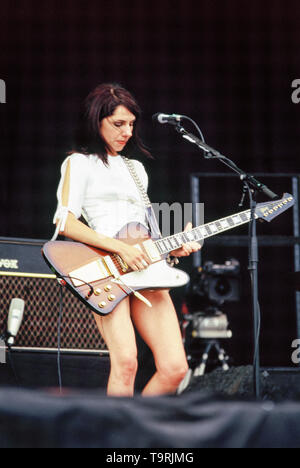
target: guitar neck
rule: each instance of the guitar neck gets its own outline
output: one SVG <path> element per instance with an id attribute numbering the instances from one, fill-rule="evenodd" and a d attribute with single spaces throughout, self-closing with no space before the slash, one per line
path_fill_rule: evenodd
<path id="1" fill-rule="evenodd" d="M 214 222 L 212 222 L 193 228 L 191 231 L 183 232 L 157 240 L 155 244 L 161 255 L 167 254 L 179 248 L 184 244 L 188 242 L 195 241 L 199 242 L 205 239 L 250 222 L 251 216 L 251 210 L 247 210 L 242 212 L 223 218 Z M 257 213 L 254 217 L 258 218 Z"/>

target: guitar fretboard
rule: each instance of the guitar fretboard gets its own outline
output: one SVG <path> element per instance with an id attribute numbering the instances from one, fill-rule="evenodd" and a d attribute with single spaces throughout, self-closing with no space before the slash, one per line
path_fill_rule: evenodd
<path id="1" fill-rule="evenodd" d="M 179 248 L 185 243 L 193 241 L 200 241 L 236 227 L 250 222 L 251 214 L 250 209 L 242 212 L 223 218 L 214 222 L 209 223 L 193 228 L 191 231 L 183 232 L 157 240 L 155 244 L 160 254 L 163 255 Z M 257 213 L 254 217 L 258 218 Z"/>

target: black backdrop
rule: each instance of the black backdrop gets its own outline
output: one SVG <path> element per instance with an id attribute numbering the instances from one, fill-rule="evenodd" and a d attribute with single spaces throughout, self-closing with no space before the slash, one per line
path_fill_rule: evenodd
<path id="1" fill-rule="evenodd" d="M 300 106 L 292 103 L 292 81 L 300 77 L 299 51 L 300 37 L 300 10 L 297 1 L 196 0 L 153 0 L 149 3 L 141 0 L 55 1 L 14 1 L 3 0 L 1 4 L 0 27 L 1 48 L 0 77 L 6 84 L 6 104 L 0 104 L 1 192 L 0 236 L 49 238 L 53 230 L 51 222 L 56 203 L 55 194 L 61 162 L 71 145 L 72 133 L 80 101 L 97 83 L 116 80 L 134 92 L 143 109 L 143 136 L 156 159 L 146 163 L 150 176 L 150 196 L 154 202 L 190 202 L 189 174 L 196 171 L 203 172 L 225 171 L 217 163 L 204 161 L 193 147 L 179 137 L 172 128 L 152 124 L 151 115 L 156 112 L 189 114 L 200 125 L 208 143 L 217 148 L 249 172 L 299 172 L 298 145 Z M 296 333 L 294 315 L 290 315 L 282 325 L 280 312 L 272 307 L 268 321 L 278 324 L 271 329 L 272 337 L 269 348 L 284 334 L 283 352 L 267 351 L 267 364 L 290 364 L 289 346 Z M 247 351 L 235 346 L 236 361 L 244 361 L 250 358 L 251 332 L 250 310 L 248 316 L 237 319 L 235 331 L 239 337 L 239 346 L 246 339 Z M 229 206 L 213 181 L 205 199 L 206 218 L 213 218 L 213 207 L 218 206 L 222 212 L 231 213 L 233 207 Z M 283 271 L 292 270 L 291 257 L 283 252 L 279 258 Z M 270 256 L 268 270 L 278 264 L 278 256 Z M 223 252 L 218 249 L 214 260 L 221 263 Z M 282 284 L 281 304 L 288 293 Z M 262 278 L 264 292 L 268 283 L 266 274 Z M 237 187 L 236 199 L 241 197 Z"/>

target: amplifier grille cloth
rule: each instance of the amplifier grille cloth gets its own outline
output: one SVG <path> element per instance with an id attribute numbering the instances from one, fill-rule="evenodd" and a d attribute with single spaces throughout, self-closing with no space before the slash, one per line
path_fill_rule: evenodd
<path id="1" fill-rule="evenodd" d="M 56 279 L 33 278 L 10 276 L 0 276 L 0 332 L 2 333 L 6 327 L 8 311 L 11 299 L 17 297 L 25 300 L 25 309 L 23 322 L 15 342 L 15 346 L 26 347 L 34 347 L 57 348 L 57 329 L 59 310 L 60 287 Z M 107 350 L 106 346 L 99 332 L 92 312 L 65 288 L 63 288 L 63 312 L 61 330 L 61 347 L 73 349 L 92 349 Z"/>

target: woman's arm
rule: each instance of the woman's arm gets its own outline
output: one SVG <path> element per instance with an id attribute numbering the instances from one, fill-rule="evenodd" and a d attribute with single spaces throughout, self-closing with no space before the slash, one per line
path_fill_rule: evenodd
<path id="1" fill-rule="evenodd" d="M 134 270 L 138 270 L 143 269 L 149 265 L 149 261 L 146 255 L 143 254 L 140 250 L 121 241 L 98 233 L 77 219 L 73 213 L 69 212 L 65 225 L 64 230 L 59 233 L 62 234 L 76 241 L 77 241 L 120 255 L 123 260 Z"/>
<path id="2" fill-rule="evenodd" d="M 69 212 L 65 226 L 64 231 L 59 233 L 76 241 L 77 241 L 94 246 L 101 249 L 111 252 L 119 254 L 122 249 L 124 243 L 116 239 L 111 238 L 96 232 L 92 229 L 76 218 L 73 213 Z"/>
<path id="3" fill-rule="evenodd" d="M 80 221 L 77 217 L 80 213 L 88 176 L 88 170 L 87 159 L 81 155 L 73 155 L 71 168 L 71 158 L 68 158 L 63 165 L 62 177 L 58 192 L 59 207 L 69 210 L 66 214 L 58 211 L 55 217 L 55 221 L 60 233 L 74 240 L 120 255 L 123 260 L 134 270 L 144 269 L 149 263 L 148 259 L 141 250 L 127 244 L 119 240 L 98 233 Z"/>

